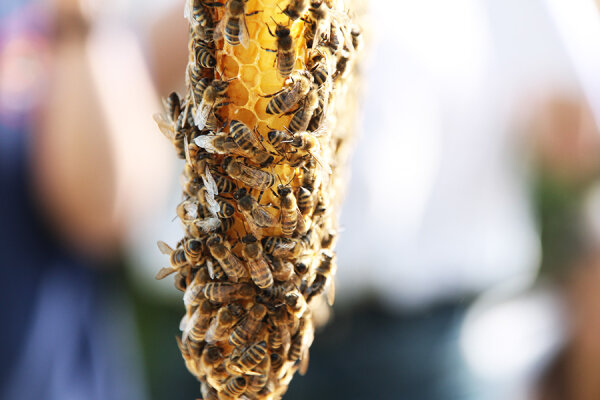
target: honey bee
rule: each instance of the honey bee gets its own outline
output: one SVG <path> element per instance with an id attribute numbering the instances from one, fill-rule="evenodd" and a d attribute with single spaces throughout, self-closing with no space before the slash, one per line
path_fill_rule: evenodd
<path id="1" fill-rule="evenodd" d="M 238 145 L 229 137 L 223 133 L 213 135 L 199 135 L 194 139 L 194 143 L 200 147 L 211 153 L 222 154 L 235 153 L 238 149 Z"/>
<path id="2" fill-rule="evenodd" d="M 242 188 L 235 193 L 234 198 L 237 198 L 238 206 L 239 209 L 245 217 L 248 222 L 259 228 L 264 228 L 277 225 L 277 221 L 274 215 L 269 212 L 266 207 L 259 204 L 256 199 L 248 194 L 247 193 L 246 189 Z"/>
<path id="3" fill-rule="evenodd" d="M 212 19 L 208 11 L 204 8 L 205 2 L 204 0 L 187 0 L 186 5 L 184 9 L 184 16 L 189 22 L 193 26 L 208 27 L 212 26 Z"/>
<path id="4" fill-rule="evenodd" d="M 266 353 L 265 355 L 255 368 L 248 380 L 247 393 L 256 393 L 261 392 L 261 395 L 266 395 L 265 389 L 269 379 L 269 372 L 271 367 L 270 358 Z"/>
<path id="5" fill-rule="evenodd" d="M 243 283 L 215 282 L 209 282 L 203 287 L 202 292 L 206 298 L 212 301 L 220 303 L 226 303 L 231 301 L 252 298 L 255 294 L 255 292 L 251 285 Z"/>
<path id="6" fill-rule="evenodd" d="M 245 350 L 244 350 L 240 356 L 228 365 L 226 367 L 235 374 L 241 375 L 243 374 L 256 375 L 251 371 L 255 367 L 264 359 L 267 354 L 267 345 L 264 340 L 257 343 L 252 344 Z"/>
<path id="7" fill-rule="evenodd" d="M 261 143 L 253 132 L 243 123 L 233 119 L 230 123 L 230 129 L 229 134 L 233 141 L 247 154 L 251 157 L 253 161 L 262 166 L 271 165 L 274 159 L 272 155 L 265 151 Z"/>
<path id="8" fill-rule="evenodd" d="M 210 322 L 214 308 L 208 300 L 203 300 L 196 309 L 191 316 L 185 323 L 182 330 L 183 331 L 182 338 L 183 342 L 187 342 L 188 336 L 192 341 L 199 342 L 203 341 L 210 324 Z M 183 318 L 187 317 L 187 315 Z"/>
<path id="9" fill-rule="evenodd" d="M 166 99 L 163 99 L 163 104 L 165 111 L 164 113 L 157 113 L 153 115 L 153 117 L 163 135 L 172 142 L 178 153 L 183 154 L 183 140 L 184 134 L 179 132 L 178 127 L 178 122 L 181 111 L 181 102 L 179 97 L 176 92 L 172 92 Z"/>
<path id="10" fill-rule="evenodd" d="M 186 258 L 191 265 L 194 266 L 198 264 L 201 260 L 203 256 L 203 245 L 201 241 L 194 239 L 190 239 L 184 242 L 183 249 L 185 253 Z"/>
<path id="11" fill-rule="evenodd" d="M 264 256 L 262 246 L 255 236 L 250 234 L 241 239 L 244 245 L 242 248 L 242 256 L 246 259 L 251 278 L 258 287 L 262 289 L 273 287 L 273 278 L 270 267 Z"/>
<path id="12" fill-rule="evenodd" d="M 314 90 L 310 90 L 299 108 L 295 111 L 291 120 L 288 126 L 289 131 L 292 132 L 306 131 L 309 123 L 315 111 L 319 105 L 319 99 L 318 90 L 312 89 Z"/>
<path id="13" fill-rule="evenodd" d="M 277 377 L 284 363 L 284 359 L 282 355 L 280 353 L 274 352 L 270 354 L 271 368 L 276 378 Z"/>
<path id="14" fill-rule="evenodd" d="M 241 44 L 244 48 L 248 48 L 249 44 L 249 35 L 245 17 L 255 14 L 259 11 L 247 14 L 245 12 L 245 4 L 248 0 L 229 0 L 225 7 L 226 9 L 225 14 L 219 23 L 214 33 L 214 41 L 218 40 L 223 37 L 227 43 L 233 46 Z"/>
<path id="15" fill-rule="evenodd" d="M 201 102 L 203 95 L 206 89 L 211 85 L 212 79 L 210 78 L 205 78 L 202 76 L 202 72 L 195 64 L 189 63 L 187 67 L 187 76 L 189 81 L 189 85 L 192 90 L 192 101 L 195 105 Z M 186 111 L 185 116 L 187 117 L 188 110 L 190 103 L 186 104 Z M 183 126 L 183 120 L 182 123 Z"/>
<path id="16" fill-rule="evenodd" d="M 302 186 L 306 189 L 312 194 L 318 188 L 319 184 L 318 178 L 319 174 L 316 173 L 317 165 L 316 161 L 312 157 L 303 165 L 304 172 L 302 176 Z"/>
<path id="17" fill-rule="evenodd" d="M 308 3 L 307 0 L 290 0 L 289 4 L 286 7 L 282 12 L 289 17 L 293 21 L 301 17 L 306 11 L 308 7 Z"/>
<path id="18" fill-rule="evenodd" d="M 221 174 L 213 174 L 213 177 L 217 186 L 219 194 L 220 193 L 233 193 L 237 190 L 237 186 L 232 181 Z"/>
<path id="19" fill-rule="evenodd" d="M 285 155 L 289 150 L 289 144 L 291 141 L 291 135 L 285 131 L 277 130 L 270 130 L 268 134 L 267 138 L 269 142 L 275 149 L 280 155 Z"/>
<path id="20" fill-rule="evenodd" d="M 195 306 L 199 304 L 202 300 L 201 294 L 205 284 L 210 281 L 210 277 L 206 268 L 200 268 L 196 273 L 191 281 L 187 287 L 183 297 L 184 304 L 186 307 L 191 306 Z"/>
<path id="21" fill-rule="evenodd" d="M 282 234 L 285 236 L 291 236 L 296 229 L 298 221 L 298 217 L 303 218 L 298 208 L 295 196 L 293 195 L 291 187 L 288 185 L 279 185 L 277 191 L 280 198 L 280 202 L 281 214 L 280 214 Z"/>
<path id="22" fill-rule="evenodd" d="M 195 60 L 196 64 L 204 68 L 213 68 L 217 65 L 216 60 L 214 53 L 214 49 L 210 47 L 204 42 L 200 41 L 195 45 L 194 49 L 193 54 L 195 54 Z"/>
<path id="23" fill-rule="evenodd" d="M 309 355 L 309 348 L 314 339 L 314 328 L 311 319 L 307 318 L 301 318 L 298 331 L 292 338 L 292 342 L 288 354 L 288 360 L 293 362 L 300 360 L 300 366 L 299 371 L 301 375 L 305 375 L 308 367 Z"/>
<path id="24" fill-rule="evenodd" d="M 240 397 L 245 391 L 247 386 L 247 381 L 245 377 L 239 376 L 231 376 L 226 382 L 223 388 L 223 393 L 226 395 L 236 399 Z"/>
<path id="25" fill-rule="evenodd" d="M 202 399 L 205 400 L 219 400 L 218 392 L 213 388 L 211 387 L 209 388 L 207 384 L 203 383 L 202 384 L 201 388 L 202 394 Z"/>
<path id="26" fill-rule="evenodd" d="M 309 267 L 310 263 L 309 263 L 301 261 L 294 264 L 294 270 L 297 275 L 301 277 L 304 277 L 309 271 Z"/>
<path id="27" fill-rule="evenodd" d="M 279 257 L 284 259 L 295 258 L 299 256 L 302 252 L 304 250 L 303 243 L 297 239 L 294 239 L 282 237 L 269 236 L 271 237 L 263 237 L 262 242 L 263 246 L 266 253 L 271 255 L 274 257 Z"/>
<path id="28" fill-rule="evenodd" d="M 319 265 L 316 270 L 316 276 L 315 280 L 321 276 L 325 278 L 320 280 L 325 281 L 324 284 L 327 285 L 327 299 L 329 306 L 333 305 L 335 298 L 335 285 L 333 281 L 333 277 L 335 274 L 337 267 L 335 255 L 331 254 L 327 252 L 323 252 L 320 264 Z"/>
<path id="29" fill-rule="evenodd" d="M 239 180 L 249 186 L 259 189 L 267 189 L 275 184 L 276 179 L 274 175 L 268 172 L 248 166 L 241 162 L 235 160 L 231 157 L 226 157 L 222 163 L 223 168 L 231 178 Z"/>
<path id="30" fill-rule="evenodd" d="M 275 34 L 272 33 L 268 25 L 267 26 L 269 33 L 276 38 L 276 50 L 270 49 L 263 49 L 267 51 L 276 53 L 276 60 L 278 72 L 284 78 L 288 78 L 294 69 L 296 58 L 296 52 L 294 46 L 293 40 L 290 34 L 290 29 L 285 26 L 277 24 L 276 27 Z"/>
<path id="31" fill-rule="evenodd" d="M 168 245 L 164 242 L 158 240 L 157 244 L 160 251 L 164 254 L 170 256 L 170 267 L 163 268 L 157 273 L 155 279 L 160 280 L 173 273 L 177 271 L 188 264 L 188 261 L 186 257 L 185 251 L 181 248 L 174 250 Z"/>
<path id="32" fill-rule="evenodd" d="M 229 332 L 242 316 L 243 310 L 240 306 L 233 302 L 226 307 L 222 307 L 218 312 L 216 317 L 212 320 L 211 324 L 206 333 L 206 340 L 208 343 L 212 343 L 226 339 L 229 335 Z"/>
<path id="33" fill-rule="evenodd" d="M 317 105 L 314 111 L 311 119 L 307 127 L 307 131 L 318 131 L 321 124 L 326 113 L 326 109 L 328 105 L 328 97 L 325 90 L 317 90 L 318 98 Z"/>
<path id="34" fill-rule="evenodd" d="M 289 312 L 297 317 L 301 317 L 307 309 L 307 304 L 305 299 L 302 294 L 298 289 L 294 289 L 289 293 L 285 294 L 284 298 L 284 302 Z"/>
<path id="35" fill-rule="evenodd" d="M 182 343 L 181 339 L 177 336 L 175 337 L 178 347 L 180 350 L 184 359 L 188 371 L 194 375 L 198 375 L 199 371 L 196 361 L 195 357 L 193 357 L 191 352 L 187 345 Z"/>
<path id="36" fill-rule="evenodd" d="M 212 234 L 207 240 L 206 244 L 210 253 L 219 263 L 231 281 L 236 282 L 242 277 L 246 275 L 245 269 L 243 263 L 232 253 L 230 244 L 220 235 L 216 234 Z"/>
<path id="37" fill-rule="evenodd" d="M 220 364 L 224 358 L 222 349 L 216 345 L 206 345 L 203 351 L 201 359 L 203 363 L 207 366 L 214 366 Z"/>
<path id="38" fill-rule="evenodd" d="M 310 91 L 312 83 L 312 75 L 306 71 L 299 71 L 293 73 L 289 78 L 292 84 L 273 94 L 264 96 L 271 99 L 267 105 L 266 110 L 267 114 L 282 114 L 288 111 L 302 99 Z"/>
<path id="39" fill-rule="evenodd" d="M 307 132 L 298 132 L 293 135 L 292 139 L 291 146 L 297 149 L 298 152 L 307 154 L 311 156 L 315 159 L 320 166 L 327 172 L 331 174 L 331 168 L 327 162 L 321 158 L 320 145 L 318 139 L 314 136 L 320 132 L 311 133 Z"/>
<path id="40" fill-rule="evenodd" d="M 199 177 L 196 176 L 192 178 L 185 181 L 183 186 L 186 194 L 191 197 L 196 197 L 199 190 L 202 186 L 202 184 Z"/>
<path id="41" fill-rule="evenodd" d="M 329 35 L 331 20 L 329 9 L 323 0 L 315 0 L 311 2 L 308 10 L 309 14 L 308 20 L 306 20 L 308 27 L 305 31 L 305 38 L 308 46 L 314 49 L 322 42 L 329 42 Z"/>
<path id="42" fill-rule="evenodd" d="M 321 193 L 320 192 L 317 196 L 317 201 L 315 207 L 313 211 L 313 216 L 319 216 L 323 215 L 327 212 L 328 208 L 328 201 L 326 197 Z"/>
<path id="43" fill-rule="evenodd" d="M 351 31 L 351 41 L 354 49 L 359 51 L 362 47 L 362 34 L 360 28 L 357 26 L 352 26 Z"/>
<path id="44" fill-rule="evenodd" d="M 233 217 L 235 210 L 234 206 L 227 201 L 223 198 L 219 196 L 216 196 L 215 199 L 220 208 L 220 211 L 216 214 L 220 217 L 218 218 L 227 219 Z"/>
<path id="45" fill-rule="evenodd" d="M 312 209 L 314 205 L 312 193 L 304 187 L 300 187 L 298 190 L 296 195 L 297 205 L 302 214 L 305 215 Z"/>
<path id="46" fill-rule="evenodd" d="M 213 80 L 207 88 L 203 91 L 201 100 L 196 110 L 194 117 L 194 122 L 200 131 L 204 128 L 211 113 L 214 113 L 219 108 L 229 103 L 221 100 L 226 97 L 225 93 L 229 85 L 230 80 L 225 81 L 221 80 Z M 234 2 L 238 0 L 230 0 Z"/>
<path id="47" fill-rule="evenodd" d="M 267 309 L 265 305 L 257 303 L 252 306 L 252 307 L 245 318 L 237 325 L 229 337 L 229 342 L 231 345 L 240 347 L 252 339 L 260 329 L 262 325 L 262 321 L 267 313 Z"/>
<path id="48" fill-rule="evenodd" d="M 280 281 L 287 281 L 291 279 L 294 273 L 294 266 L 291 262 L 282 260 L 276 257 L 271 257 L 271 264 L 273 268 L 272 272 L 274 279 Z"/>
<path id="49" fill-rule="evenodd" d="M 335 241 L 337 237 L 337 236 L 334 230 L 330 230 L 330 231 L 326 233 L 322 236 L 321 243 L 321 248 L 325 250 L 331 250 L 334 246 Z"/>
<path id="50" fill-rule="evenodd" d="M 212 164 L 214 162 L 211 158 L 211 154 L 206 151 L 198 146 L 193 142 L 190 144 L 188 141 L 187 136 L 184 136 L 184 152 L 186 161 L 191 167 L 195 171 L 200 174 L 205 173 L 207 166 Z"/>

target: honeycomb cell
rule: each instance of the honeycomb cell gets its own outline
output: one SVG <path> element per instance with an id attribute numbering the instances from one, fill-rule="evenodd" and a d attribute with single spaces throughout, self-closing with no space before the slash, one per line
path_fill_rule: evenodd
<path id="1" fill-rule="evenodd" d="M 263 95 L 268 95 L 273 94 L 281 89 L 283 85 L 283 80 L 279 74 L 277 70 L 267 70 L 262 73 L 260 78 L 261 80 L 260 85 L 260 89 Z"/>
<path id="2" fill-rule="evenodd" d="M 249 96 L 248 90 L 245 86 L 243 82 L 239 80 L 234 80 L 229 84 L 228 93 L 229 101 L 238 106 L 243 106 L 247 104 Z"/>
<path id="3" fill-rule="evenodd" d="M 254 108 L 254 110 L 256 114 L 261 120 L 265 120 L 270 119 L 274 116 L 271 115 L 266 113 L 266 109 L 267 105 L 270 100 L 269 98 L 259 98 L 256 102 Z"/>
<path id="4" fill-rule="evenodd" d="M 258 53 L 259 48 L 253 40 L 251 40 L 247 49 L 240 45 L 233 47 L 233 53 L 237 60 L 242 64 L 251 64 L 255 63 Z"/>
<path id="5" fill-rule="evenodd" d="M 244 81 L 248 86 L 252 88 L 258 85 L 260 76 L 259 77 L 259 72 L 256 66 L 252 65 L 243 65 L 241 69 L 240 76 L 240 80 Z"/>
<path id="6" fill-rule="evenodd" d="M 237 76 L 239 72 L 239 64 L 234 58 L 226 56 L 225 55 L 222 59 L 221 64 L 223 67 L 222 71 L 227 78 L 231 78 Z"/>
<path id="7" fill-rule="evenodd" d="M 242 122 L 248 126 L 248 127 L 253 128 L 256 124 L 258 119 L 256 115 L 253 111 L 246 108 L 238 108 L 232 113 L 231 118 L 232 119 L 238 120 Z"/>

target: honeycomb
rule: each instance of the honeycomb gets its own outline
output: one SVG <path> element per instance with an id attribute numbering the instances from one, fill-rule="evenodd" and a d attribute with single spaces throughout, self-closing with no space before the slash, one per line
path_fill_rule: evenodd
<path id="1" fill-rule="evenodd" d="M 176 210 L 186 233 L 174 248 L 160 241 L 159 248 L 170 257 L 170 266 L 159 270 L 157 280 L 173 274 L 176 288 L 182 291 L 186 312 L 179 326 L 183 333 L 177 340 L 188 370 L 200 380 L 203 399 L 281 399 L 296 371 L 307 372 L 309 348 L 326 303 L 334 303 L 335 243 L 337 236 L 337 215 L 343 192 L 345 162 L 349 152 L 353 110 L 349 100 L 356 99 L 355 63 L 362 37 L 343 0 L 229 0 L 223 3 L 189 0 L 184 11 L 190 26 L 190 54 L 186 77 L 187 92 L 181 97 L 173 92 L 165 102 L 165 112 L 155 117 L 161 130 L 173 143 L 179 157 L 187 159 L 182 180 L 184 198 Z M 198 48 L 215 58 L 214 68 L 204 68 L 198 64 Z M 294 66 L 291 76 L 282 76 L 279 65 Z M 273 109 L 286 112 L 271 114 L 266 111 L 270 103 L 278 105 Z M 299 125 L 289 125 L 295 117 Z M 291 37 L 291 48 L 284 45 Z M 303 127 L 296 132 L 291 126 Z"/>

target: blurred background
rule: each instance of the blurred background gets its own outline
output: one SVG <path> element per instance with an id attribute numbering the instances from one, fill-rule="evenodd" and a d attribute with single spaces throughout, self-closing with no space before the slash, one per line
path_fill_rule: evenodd
<path id="1" fill-rule="evenodd" d="M 295 376 L 285 399 L 456 399 L 591 400 L 600 398 L 600 68 L 600 5 L 593 0 L 419 0 L 374 0 L 368 3 L 365 54 L 360 66 L 364 78 L 361 116 L 357 116 L 358 137 L 346 201 L 342 211 L 336 303 L 327 326 L 317 332 L 307 376 Z M 174 213 L 180 196 L 178 176 L 183 166 L 151 117 L 161 110 L 160 99 L 174 89 L 182 93 L 188 41 L 181 0 L 2 0 L 0 7 L 0 268 L 0 399 L 191 399 L 199 397 L 199 383 L 187 372 L 174 339 L 184 310 L 180 294 L 168 279 L 156 283 L 153 275 L 169 261 L 155 249 L 156 239 L 173 244 L 183 235 Z"/>

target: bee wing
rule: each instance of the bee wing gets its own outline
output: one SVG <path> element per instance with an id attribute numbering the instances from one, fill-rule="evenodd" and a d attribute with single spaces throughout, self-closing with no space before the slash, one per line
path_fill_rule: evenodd
<path id="1" fill-rule="evenodd" d="M 166 268 L 161 268 L 155 276 L 156 281 L 157 280 L 161 280 L 170 275 L 176 271 L 177 270 L 171 267 L 164 267 Z"/>
<path id="2" fill-rule="evenodd" d="M 249 34 L 246 22 L 246 19 L 244 14 L 242 14 L 239 20 L 240 28 L 239 34 L 239 38 L 240 42 L 244 48 L 248 48 L 249 44 Z"/>
<path id="3" fill-rule="evenodd" d="M 216 316 L 215 318 L 213 318 L 206 333 L 205 337 L 205 341 L 210 344 L 214 343 L 217 341 L 216 334 L 216 330 L 218 326 L 219 322 Z"/>
<path id="4" fill-rule="evenodd" d="M 204 173 L 204 175 L 202 175 L 202 179 L 205 186 L 209 195 L 214 198 L 215 195 L 218 195 L 218 187 L 212 175 L 208 166 L 206 166 Z"/>
<path id="5" fill-rule="evenodd" d="M 157 241 L 157 245 L 162 254 L 169 255 L 174 251 L 170 246 L 163 241 Z"/>
<path id="6" fill-rule="evenodd" d="M 323 170 L 329 174 L 331 174 L 332 170 L 330 166 L 326 161 L 321 158 L 321 153 L 316 151 L 312 151 L 308 153 L 312 154 L 311 155 L 317 162 Z"/>
<path id="7" fill-rule="evenodd" d="M 229 257 L 228 258 L 233 267 L 232 269 L 238 271 L 244 271 L 245 269 L 244 263 L 239 259 L 230 251 L 229 253 Z M 236 283 L 241 276 L 229 276 L 230 280 Z"/>
<path id="8" fill-rule="evenodd" d="M 212 105 L 207 104 L 206 105 L 204 101 L 199 105 L 201 106 L 197 107 L 196 112 L 194 116 L 194 122 L 198 128 L 199 130 L 203 130 L 205 126 L 209 116 L 212 109 Z"/>
<path id="9" fill-rule="evenodd" d="M 182 320 L 180 324 L 180 330 L 182 330 L 182 338 L 183 342 L 187 342 L 187 340 L 189 336 L 189 334 L 193 328 L 198 322 L 199 314 L 199 309 L 195 309 L 197 310 L 192 314 L 192 316 L 188 318 L 189 314 L 185 313 L 187 314 L 182 318 Z M 185 319 L 185 324 L 184 322 Z"/>
<path id="10" fill-rule="evenodd" d="M 184 294 L 183 299 L 184 305 L 187 307 L 193 303 L 196 298 L 201 292 L 203 287 L 195 280 L 193 280 L 187 288 Z"/>
<path id="11" fill-rule="evenodd" d="M 194 26 L 197 25 L 197 21 L 192 17 L 193 13 L 193 0 L 187 0 L 185 5 L 184 8 L 184 18 L 187 19 L 190 24 Z"/>
<path id="12" fill-rule="evenodd" d="M 155 113 L 153 116 L 154 121 L 156 122 L 160 130 L 166 138 L 172 141 L 174 140 L 176 133 L 172 122 L 167 119 L 163 113 Z"/>
<path id="13" fill-rule="evenodd" d="M 199 135 L 194 139 L 194 143 L 200 147 L 211 153 L 215 153 L 220 154 L 214 146 L 213 141 L 215 137 L 212 135 Z"/>
<path id="14" fill-rule="evenodd" d="M 193 166 L 193 164 L 191 160 L 191 157 L 189 149 L 189 143 L 186 135 L 185 137 L 184 135 L 184 151 L 187 163 Z"/>
<path id="15" fill-rule="evenodd" d="M 333 306 L 335 299 L 335 283 L 332 276 L 328 280 L 326 289 L 327 301 L 327 302 L 329 306 Z"/>
<path id="16" fill-rule="evenodd" d="M 218 217 L 209 217 L 211 218 L 199 219 L 195 220 L 195 225 L 199 228 L 203 230 L 205 232 L 210 232 L 216 230 L 220 224 L 220 221 Z"/>
<path id="17" fill-rule="evenodd" d="M 180 321 L 179 328 L 182 332 L 185 330 L 188 324 L 189 320 L 189 315 L 187 312 L 182 318 Z M 186 341 L 186 337 L 183 337 L 183 342 L 185 342 Z"/>
<path id="18" fill-rule="evenodd" d="M 309 362 L 309 349 L 314 339 L 314 328 L 310 320 L 306 320 L 304 333 L 302 339 L 302 344 L 299 373 L 304 376 L 307 371 Z"/>
<path id="19" fill-rule="evenodd" d="M 312 49 L 316 49 L 320 43 L 329 41 L 329 35 L 331 23 L 330 22 L 330 18 L 326 17 L 325 19 L 319 21 L 316 28 L 312 45 Z"/>
<path id="20" fill-rule="evenodd" d="M 297 225 L 296 230 L 302 234 L 306 233 L 307 231 L 306 221 L 304 217 L 299 208 L 296 208 L 297 212 Z"/>
<path id="21" fill-rule="evenodd" d="M 252 211 L 252 216 L 255 221 L 258 221 L 261 227 L 268 227 L 277 225 L 277 220 L 275 216 L 274 216 L 265 209 L 266 208 L 260 205 L 253 210 Z"/>
<path id="22" fill-rule="evenodd" d="M 215 28 L 213 34 L 213 39 L 215 42 L 223 38 L 223 34 L 228 20 L 228 16 L 224 16 L 219 22 L 217 26 Z"/>
<path id="23" fill-rule="evenodd" d="M 207 260 L 206 264 L 209 275 L 211 279 L 214 279 L 215 274 L 214 271 L 214 266 L 211 260 Z"/>
<path id="24" fill-rule="evenodd" d="M 291 334 L 289 330 L 288 329 L 280 328 L 280 330 L 282 338 L 282 344 L 283 354 L 287 354 L 291 345 Z"/>
<path id="25" fill-rule="evenodd" d="M 316 137 L 320 137 L 325 135 L 329 132 L 328 131 L 329 126 L 325 123 L 323 123 L 315 130 L 309 133 Z"/>

